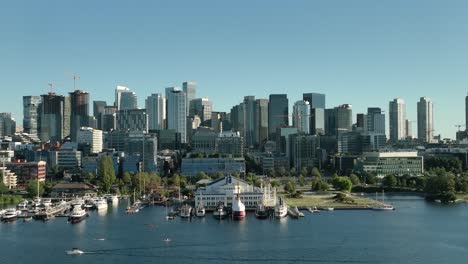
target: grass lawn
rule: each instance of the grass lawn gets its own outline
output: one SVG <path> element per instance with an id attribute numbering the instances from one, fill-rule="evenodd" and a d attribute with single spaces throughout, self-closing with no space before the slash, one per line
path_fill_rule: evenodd
<path id="1" fill-rule="evenodd" d="M 287 202 L 287 204 L 291 206 L 306 207 L 315 207 L 313 206 L 322 207 L 342 207 L 365 206 L 371 206 L 376 204 L 376 201 L 366 198 L 348 195 L 348 197 L 353 199 L 355 203 L 344 203 L 338 202 L 334 200 L 335 194 L 329 194 L 320 195 L 305 195 L 301 198 L 288 198 L 283 196 Z"/>

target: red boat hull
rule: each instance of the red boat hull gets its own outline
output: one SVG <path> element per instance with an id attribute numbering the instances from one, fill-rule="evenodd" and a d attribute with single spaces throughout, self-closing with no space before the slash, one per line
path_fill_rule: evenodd
<path id="1" fill-rule="evenodd" d="M 246 212 L 244 211 L 234 211 L 233 214 L 233 218 L 238 220 L 243 219 L 245 218 L 246 214 Z"/>

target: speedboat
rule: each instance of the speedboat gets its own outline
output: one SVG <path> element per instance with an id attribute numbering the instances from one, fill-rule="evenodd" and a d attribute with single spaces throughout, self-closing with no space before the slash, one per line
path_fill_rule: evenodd
<path id="1" fill-rule="evenodd" d="M 68 218 L 69 222 L 73 224 L 74 223 L 78 223 L 80 222 L 87 216 L 87 212 L 84 210 L 79 206 L 75 206 L 72 211 Z"/>
<path id="2" fill-rule="evenodd" d="M 169 238 L 167 238 L 163 240 L 165 243 L 170 243 L 172 240 Z"/>
<path id="3" fill-rule="evenodd" d="M 81 255 L 85 253 L 85 252 L 80 250 L 77 248 L 73 248 L 72 250 L 66 251 L 66 254 L 69 255 Z"/>
<path id="4" fill-rule="evenodd" d="M 17 220 L 18 214 L 17 210 L 13 208 L 9 208 L 11 209 L 7 209 L 5 213 L 2 216 L 2 221 L 5 222 L 13 222 Z"/>
<path id="5" fill-rule="evenodd" d="M 288 213 L 288 207 L 285 201 L 284 201 L 281 197 L 279 202 L 275 207 L 275 212 L 274 210 L 275 218 L 279 218 L 278 219 L 286 217 Z"/>
<path id="6" fill-rule="evenodd" d="M 95 206 L 97 210 L 101 210 L 106 209 L 108 208 L 108 204 L 106 199 L 102 198 L 97 200 L 96 200 L 94 204 L 94 206 Z"/>
<path id="7" fill-rule="evenodd" d="M 218 205 L 217 209 L 213 212 L 213 215 L 215 218 L 220 220 L 225 218 L 227 217 L 227 213 L 224 207 L 223 201 L 222 203 L 221 201 Z"/>
<path id="8" fill-rule="evenodd" d="M 183 218 L 189 218 L 191 217 L 192 207 L 190 205 L 186 204 L 182 205 L 180 212 L 180 217 Z"/>
<path id="9" fill-rule="evenodd" d="M 255 212 L 255 214 L 256 218 L 261 219 L 267 219 L 269 217 L 269 213 L 268 212 L 263 204 L 259 204 L 256 209 Z"/>

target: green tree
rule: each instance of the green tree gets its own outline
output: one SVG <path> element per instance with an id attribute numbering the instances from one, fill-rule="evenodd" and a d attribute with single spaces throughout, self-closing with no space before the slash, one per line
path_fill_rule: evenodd
<path id="1" fill-rule="evenodd" d="M 312 186 L 311 190 L 314 191 L 328 191 L 329 187 L 329 185 L 324 181 L 320 179 L 316 179 L 312 181 Z"/>
<path id="2" fill-rule="evenodd" d="M 272 180 L 270 183 L 272 187 L 279 187 L 280 186 L 280 182 L 277 180 Z"/>
<path id="3" fill-rule="evenodd" d="M 308 171 L 306 167 L 302 167 L 302 168 L 300 173 L 306 177 L 308 176 Z"/>
<path id="4" fill-rule="evenodd" d="M 360 181 L 358 176 L 354 174 L 351 174 L 351 176 L 349 178 L 354 186 L 360 185 Z"/>
<path id="5" fill-rule="evenodd" d="M 290 175 L 293 177 L 297 176 L 297 171 L 295 167 L 292 167 L 290 170 Z"/>
<path id="6" fill-rule="evenodd" d="M 114 183 L 116 179 L 112 158 L 109 156 L 105 156 L 99 161 L 98 168 L 98 181 L 100 189 L 105 192 L 108 193 L 110 192 L 111 188 Z"/>
<path id="7" fill-rule="evenodd" d="M 339 191 L 346 192 L 350 192 L 352 188 L 352 183 L 350 179 L 346 177 L 335 177 L 332 179 L 332 183 L 334 188 Z"/>
<path id="8" fill-rule="evenodd" d="M 314 167 L 311 172 L 311 176 L 314 177 L 318 178 L 320 179 L 322 175 L 321 174 L 319 170 L 317 169 L 319 168 Z"/>
<path id="9" fill-rule="evenodd" d="M 255 187 L 261 187 L 263 183 L 263 180 L 261 179 L 255 179 L 254 184 Z"/>
<path id="10" fill-rule="evenodd" d="M 292 180 L 288 180 L 284 187 L 284 190 L 289 193 L 295 193 L 295 184 Z"/>
<path id="11" fill-rule="evenodd" d="M 305 185 L 305 179 L 303 175 L 299 175 L 298 178 L 298 183 L 301 187 Z"/>
<path id="12" fill-rule="evenodd" d="M 38 195 L 38 184 L 37 180 L 35 180 L 30 182 L 29 182 L 26 188 L 27 191 L 31 197 L 37 197 Z M 40 183 L 39 184 L 39 196 L 41 196 L 43 195 L 45 191 L 44 187 L 44 183 L 42 182 Z"/>
<path id="13" fill-rule="evenodd" d="M 122 179 L 124 184 L 127 185 L 131 185 L 132 183 L 132 177 L 131 173 L 127 172 L 126 171 L 123 175 L 123 179 Z"/>
<path id="14" fill-rule="evenodd" d="M 207 179 L 211 178 L 204 172 L 202 171 L 198 173 L 197 176 L 197 181 L 199 181 L 203 179 Z"/>
<path id="15" fill-rule="evenodd" d="M 368 184 L 373 185 L 377 183 L 377 177 L 373 174 L 369 173 L 371 174 L 367 174 L 365 177 L 365 182 Z"/>
<path id="16" fill-rule="evenodd" d="M 427 195 L 426 198 L 429 200 L 434 200 L 439 199 L 445 203 L 453 201 L 456 199 L 455 192 L 455 186 L 456 184 L 454 175 L 450 173 L 444 172 L 430 177 L 428 177 L 426 182 L 425 191 Z"/>
<path id="17" fill-rule="evenodd" d="M 286 175 L 286 171 L 285 167 L 280 167 L 278 171 L 280 177 L 284 177 Z"/>
<path id="18" fill-rule="evenodd" d="M 397 186 L 398 181 L 396 177 L 393 175 L 388 175 L 384 177 L 382 182 L 383 186 L 388 187 L 393 187 Z"/>

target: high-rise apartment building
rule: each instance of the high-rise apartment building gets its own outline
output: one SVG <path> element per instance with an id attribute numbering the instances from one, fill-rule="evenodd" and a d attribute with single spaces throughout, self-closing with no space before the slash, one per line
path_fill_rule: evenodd
<path id="1" fill-rule="evenodd" d="M 103 124 L 102 126 L 104 114 L 107 103 L 104 101 L 93 101 L 93 115 L 96 121 L 96 128 L 100 130 L 104 129 L 103 128 Z"/>
<path id="2" fill-rule="evenodd" d="M 419 141 L 426 143 L 431 143 L 433 139 L 434 126 L 433 121 L 433 104 L 430 98 L 426 97 L 421 97 L 419 102 L 417 104 L 417 113 L 418 121 L 417 119 L 418 129 L 418 137 Z"/>
<path id="3" fill-rule="evenodd" d="M 310 134 L 310 110 L 311 112 L 310 103 L 307 101 L 298 101 L 294 104 L 293 109 L 293 117 L 292 119 L 293 123 L 293 127 L 297 127 L 298 131 L 306 134 Z"/>
<path id="4" fill-rule="evenodd" d="M 58 141 L 69 135 L 70 135 L 70 121 L 71 111 L 70 98 L 52 93 L 48 93 L 50 94 L 41 95 L 42 102 L 40 112 L 40 126 L 39 137 L 43 142 L 52 141 Z"/>
<path id="5" fill-rule="evenodd" d="M 39 134 L 40 116 L 40 109 L 42 100 L 40 96 L 23 96 L 23 128 L 25 133 L 37 135 Z"/>
<path id="6" fill-rule="evenodd" d="M 81 127 L 89 127 L 89 93 L 79 90 L 70 93 L 71 115 L 70 132 L 71 140 L 76 142 L 77 138 L 77 134 Z"/>
<path id="7" fill-rule="evenodd" d="M 368 108 L 367 117 L 367 132 L 368 132 L 385 135 L 386 131 L 385 124 L 385 115 L 380 108 L 374 107 L 372 108 Z"/>
<path id="8" fill-rule="evenodd" d="M 407 138 L 406 129 L 406 105 L 403 99 L 397 98 L 392 101 L 390 101 L 389 106 L 389 123 L 390 137 L 390 141 L 395 142 Z"/>
<path id="9" fill-rule="evenodd" d="M 130 92 L 130 89 L 126 87 L 122 86 L 117 86 L 115 90 L 115 99 L 114 106 L 117 107 L 117 110 L 120 110 L 121 98 L 121 93 L 126 92 Z"/>
<path id="10" fill-rule="evenodd" d="M 165 89 L 167 102 L 166 108 L 167 118 L 167 128 L 172 129 L 181 134 L 181 143 L 187 143 L 187 118 L 186 120 L 187 112 L 187 97 L 184 91 L 177 87 L 170 87 Z"/>
<path id="11" fill-rule="evenodd" d="M 288 98 L 286 94 L 272 94 L 269 96 L 268 117 L 268 128 L 269 140 L 276 140 L 276 134 L 277 128 L 286 127 L 289 125 L 289 103 Z"/>
<path id="12" fill-rule="evenodd" d="M 125 91 L 120 93 L 120 104 L 118 109 L 121 110 L 127 110 L 134 109 L 138 109 L 138 107 L 137 96 L 135 92 L 127 91 Z"/>
<path id="13" fill-rule="evenodd" d="M 16 121 L 12 118 L 11 113 L 0 113 L 0 136 L 12 136 L 16 131 Z"/>
<path id="14" fill-rule="evenodd" d="M 117 130 L 124 131 L 129 131 L 134 132 L 134 131 L 146 133 L 148 132 L 148 117 L 145 109 L 131 109 L 129 110 L 119 110 L 116 117 L 117 125 Z"/>
<path id="15" fill-rule="evenodd" d="M 157 93 L 147 97 L 145 102 L 146 110 L 148 117 L 148 122 L 149 130 L 160 130 L 165 128 L 166 118 L 166 98 L 161 94 Z"/>

